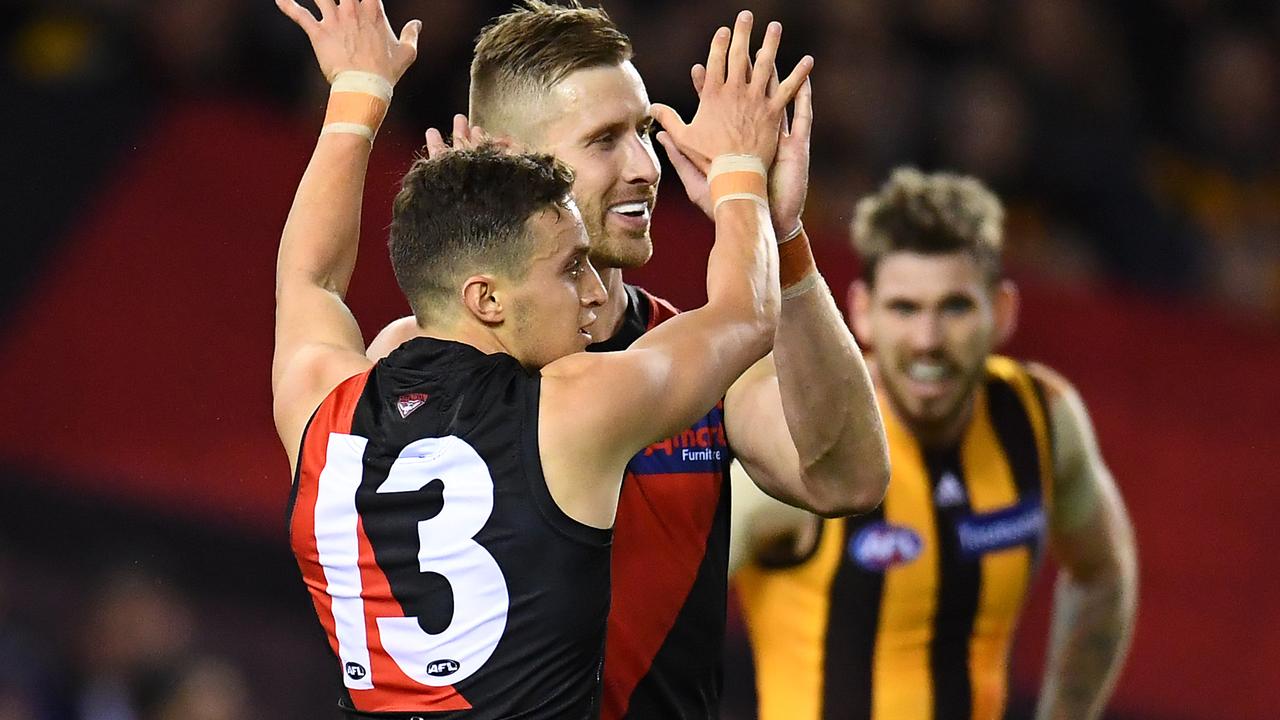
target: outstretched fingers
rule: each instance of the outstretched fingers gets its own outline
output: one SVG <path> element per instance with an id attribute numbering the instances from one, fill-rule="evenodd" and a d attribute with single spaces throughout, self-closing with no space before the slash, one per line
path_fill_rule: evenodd
<path id="1" fill-rule="evenodd" d="M 721 27 L 716 32 L 713 37 L 706 64 L 706 79 L 714 87 L 724 84 L 726 69 L 726 55 L 729 45 L 731 34 L 729 28 Z"/>
<path id="2" fill-rule="evenodd" d="M 775 21 L 770 23 L 766 29 L 762 45 L 757 53 L 754 65 L 751 72 L 751 86 L 758 96 L 765 96 L 774 85 L 776 74 L 775 63 L 781 36 L 782 28 L 781 24 Z"/>
<path id="3" fill-rule="evenodd" d="M 315 4 L 321 15 L 321 20 L 327 19 L 337 14 L 337 8 L 334 0 L 315 0 Z"/>
<path id="4" fill-rule="evenodd" d="M 791 135 L 799 141 L 807 144 L 812 129 L 813 115 L 811 78 L 806 76 L 795 98 L 794 117 L 791 129 Z"/>
<path id="5" fill-rule="evenodd" d="M 281 11 L 285 15 L 296 24 L 310 37 L 314 31 L 318 28 L 319 22 L 311 13 L 308 9 L 304 8 L 294 0 L 276 0 L 277 6 Z"/>
<path id="6" fill-rule="evenodd" d="M 814 66 L 814 58 L 810 55 L 805 55 L 797 64 L 790 74 L 778 85 L 778 90 L 771 99 L 775 107 L 784 108 L 792 102 L 804 82 L 808 77 Z"/>
<path id="7" fill-rule="evenodd" d="M 688 127 L 675 109 L 661 103 L 653 103 L 650 108 L 650 116 L 677 142 L 687 133 Z"/>
<path id="8" fill-rule="evenodd" d="M 753 22 L 752 12 L 744 10 L 738 14 L 732 35 L 728 51 L 728 65 L 726 75 L 726 84 L 743 83 L 749 82 L 751 77 L 750 56 L 750 45 Z"/>

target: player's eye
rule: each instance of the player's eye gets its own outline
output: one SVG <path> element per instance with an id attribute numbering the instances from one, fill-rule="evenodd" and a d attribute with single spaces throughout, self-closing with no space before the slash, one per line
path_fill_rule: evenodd
<path id="1" fill-rule="evenodd" d="M 941 308 L 944 313 L 959 315 L 964 314 L 974 309 L 975 305 L 971 298 L 963 297 L 953 297 L 945 300 L 942 305 Z"/>

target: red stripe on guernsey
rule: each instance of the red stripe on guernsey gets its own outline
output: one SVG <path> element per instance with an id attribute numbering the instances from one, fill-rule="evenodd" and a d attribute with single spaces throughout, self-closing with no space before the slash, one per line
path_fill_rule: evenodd
<path id="1" fill-rule="evenodd" d="M 304 438 L 299 468 L 297 495 L 291 521 L 291 543 L 318 616 L 336 658 L 339 654 L 337 623 L 324 567 L 321 562 L 315 524 L 321 474 L 327 463 L 331 433 L 350 434 L 354 414 L 368 379 L 367 371 L 345 381 L 332 391 L 316 412 Z M 401 710 L 422 711 L 471 709 L 471 705 L 452 687 L 428 687 L 409 679 L 383 649 L 375 618 L 404 616 L 403 609 L 392 595 L 385 575 L 378 566 L 362 523 L 357 522 L 359 573 L 372 689 L 347 688 L 355 709 L 368 712 Z M 339 672 L 347 672 L 339 658 Z"/>
<path id="2" fill-rule="evenodd" d="M 385 575 L 375 560 L 373 550 L 361 524 L 358 531 L 361 578 L 365 605 L 366 636 L 369 644 L 372 676 L 375 680 L 375 687 L 370 690 L 348 689 L 349 694 L 355 709 L 366 712 L 403 711 L 424 712 L 472 709 L 471 704 L 451 686 L 433 687 L 423 685 L 409 678 L 383 648 L 376 617 L 405 617 L 402 606 L 395 600 Z"/>
<path id="3" fill-rule="evenodd" d="M 678 474 L 641 475 L 628 472 L 623 484 L 614 529 L 612 560 L 612 601 L 607 630 L 602 720 L 614 720 L 625 716 L 633 690 L 646 673 L 682 609 L 702 563 L 721 492 L 722 475 L 706 472 Z"/>
<path id="4" fill-rule="evenodd" d="M 326 578 L 320 561 L 315 529 L 315 515 L 319 491 L 319 478 L 327 459 L 330 433 L 349 433 L 355 409 L 370 373 L 366 371 L 343 382 L 329 394 L 315 413 L 303 439 L 298 469 L 297 493 L 291 519 L 291 544 L 319 620 L 324 628 L 335 656 L 338 652 L 335 622 Z"/>

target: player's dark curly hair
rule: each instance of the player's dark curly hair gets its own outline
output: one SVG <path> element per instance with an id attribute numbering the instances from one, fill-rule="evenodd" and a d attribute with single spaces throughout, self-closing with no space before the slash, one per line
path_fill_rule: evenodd
<path id="1" fill-rule="evenodd" d="M 524 277 L 534 242 L 526 223 L 536 213 L 550 208 L 558 212 L 568 207 L 574 174 L 566 165 L 545 154 L 510 154 L 490 145 L 475 150 L 446 152 L 434 159 L 417 159 L 410 168 L 395 199 L 389 241 L 391 262 L 399 285 L 421 324 L 455 308 L 461 283 L 472 274 L 490 272 L 518 280 Z"/>
<path id="2" fill-rule="evenodd" d="M 854 248 L 864 262 L 863 275 L 868 285 L 874 285 L 879 260 L 889 253 L 903 251 L 924 254 L 947 254 L 961 251 L 971 253 L 991 284 L 1001 276 L 1002 228 L 1004 213 L 1000 200 L 976 178 L 945 172 L 926 174 L 914 168 L 904 167 L 895 170 L 878 192 L 859 201 L 850 227 Z"/>

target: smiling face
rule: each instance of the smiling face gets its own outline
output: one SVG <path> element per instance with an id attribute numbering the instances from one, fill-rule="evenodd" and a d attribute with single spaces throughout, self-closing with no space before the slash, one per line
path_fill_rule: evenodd
<path id="1" fill-rule="evenodd" d="M 591 260 L 599 267 L 631 268 L 643 265 L 651 256 L 650 220 L 661 172 L 650 136 L 652 124 L 647 93 L 638 72 L 628 60 L 616 65 L 593 67 L 572 72 L 550 89 L 537 111 L 539 121 L 529 124 L 528 137 L 523 139 L 539 151 L 552 154 L 575 170 L 573 192 L 591 243 Z"/>
<path id="2" fill-rule="evenodd" d="M 589 244 L 577 208 L 572 203 L 566 208 L 548 208 L 529 218 L 527 225 L 534 241 L 525 274 L 521 278 L 506 281 L 499 296 L 503 306 L 509 310 L 506 345 L 514 356 L 526 367 L 537 369 L 564 356 L 585 350 L 592 339 L 586 328 L 595 321 L 595 311 L 608 297 L 600 278 L 589 259 Z"/>
<path id="3" fill-rule="evenodd" d="M 1008 281 L 991 284 L 982 268 L 971 253 L 922 254 L 900 250 L 878 259 L 872 286 L 860 281 L 853 288 L 853 323 L 861 339 L 874 347 L 877 378 L 897 417 L 925 442 L 947 442 L 956 440 L 968 418 L 978 382 L 983 378 L 985 361 L 992 350 L 1012 333 L 1016 310 L 1016 291 Z"/>

